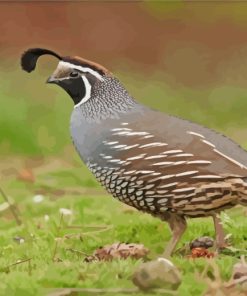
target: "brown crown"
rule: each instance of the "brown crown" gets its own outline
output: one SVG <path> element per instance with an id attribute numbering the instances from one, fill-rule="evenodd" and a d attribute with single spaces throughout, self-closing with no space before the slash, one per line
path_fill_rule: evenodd
<path id="1" fill-rule="evenodd" d="M 89 67 L 94 70 L 98 72 L 99 74 L 104 75 L 110 76 L 111 75 L 110 71 L 106 69 L 106 68 L 99 64 L 89 60 L 77 56 L 71 57 L 67 56 L 62 58 L 63 61 L 68 62 L 72 64 L 84 67 Z"/>

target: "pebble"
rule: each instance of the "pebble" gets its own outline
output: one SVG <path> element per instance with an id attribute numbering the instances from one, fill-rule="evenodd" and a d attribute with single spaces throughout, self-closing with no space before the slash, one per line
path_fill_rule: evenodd
<path id="1" fill-rule="evenodd" d="M 165 258 L 158 258 L 158 259 L 148 262 L 141 264 L 134 273 L 132 280 L 134 284 L 143 290 L 146 290 L 154 288 L 163 288 L 175 290 L 178 288 L 181 283 L 181 275 L 179 271 L 175 265 L 169 260 Z"/>

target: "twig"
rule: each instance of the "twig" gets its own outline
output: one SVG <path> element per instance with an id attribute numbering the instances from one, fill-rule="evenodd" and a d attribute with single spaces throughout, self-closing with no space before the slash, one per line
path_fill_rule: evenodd
<path id="1" fill-rule="evenodd" d="M 115 294 L 119 293 L 128 294 L 135 294 L 141 291 L 137 288 L 60 288 L 62 289 L 57 289 L 50 292 L 51 293 L 45 294 L 48 296 L 62 296 L 69 295 L 73 294 L 77 292 L 80 293 L 84 293 L 101 294 L 111 294 L 109 293 Z M 165 295 L 177 295 L 179 294 L 175 291 L 164 289 L 153 289 L 151 290 L 153 294 L 158 293 Z"/>
<path id="2" fill-rule="evenodd" d="M 236 286 L 238 284 L 240 284 L 246 281 L 247 281 L 247 276 L 242 276 L 241 278 L 237 279 L 235 279 L 224 284 L 224 285 L 226 288 L 230 288 Z"/>
<path id="3" fill-rule="evenodd" d="M 105 229 L 109 227 L 108 225 L 70 225 L 69 227 L 69 225 L 64 228 L 69 229 L 75 229 L 88 228 Z"/>
<path id="4" fill-rule="evenodd" d="M 1 187 L 0 186 L 0 191 L 2 196 L 4 199 L 9 205 L 10 210 L 16 221 L 17 225 L 21 225 L 22 223 L 22 222 L 19 217 L 17 213 L 17 209 L 16 208 L 9 200 L 7 196 Z"/>
<path id="5" fill-rule="evenodd" d="M 61 227 L 63 218 L 63 214 L 61 214 L 60 219 L 60 220 L 57 230 L 57 238 L 59 238 L 60 234 Z M 58 240 L 56 240 L 55 243 L 54 251 L 53 254 L 52 261 L 55 261 L 55 257 L 57 252 L 58 242 Z"/>
<path id="6" fill-rule="evenodd" d="M 64 250 L 69 251 L 70 251 L 70 252 L 85 256 L 90 256 L 88 254 L 82 251 L 76 250 L 77 249 L 68 248 Z"/>
<path id="7" fill-rule="evenodd" d="M 16 262 L 5 267 L 4 270 L 8 270 L 9 268 L 23 263 L 28 262 L 29 262 L 29 265 L 32 258 L 27 258 L 29 259 L 19 260 Z"/>
<path id="8" fill-rule="evenodd" d="M 84 236 L 89 235 L 89 236 L 93 234 L 102 232 L 107 231 L 113 229 L 113 226 L 110 226 L 105 228 L 92 231 L 85 232 L 81 233 L 79 233 L 79 235 L 83 236 L 84 234 Z M 68 237 L 72 237 L 78 235 L 78 234 L 67 234 L 64 236 Z"/>
<path id="9" fill-rule="evenodd" d="M 80 240 L 81 240 L 85 239 L 82 237 L 84 236 L 80 234 L 82 233 L 75 233 L 71 234 L 67 234 L 62 237 L 67 239 L 76 238 Z M 88 232 L 87 236 L 93 238 L 95 240 L 99 239 L 97 240 L 101 239 L 94 234 L 90 234 L 90 232 Z"/>
<path id="10" fill-rule="evenodd" d="M 32 274 L 31 260 L 29 260 L 28 263 L 28 273 L 30 277 Z"/>

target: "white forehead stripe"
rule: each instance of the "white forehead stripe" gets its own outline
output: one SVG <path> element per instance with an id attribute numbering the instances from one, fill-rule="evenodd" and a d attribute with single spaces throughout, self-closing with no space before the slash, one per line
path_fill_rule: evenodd
<path id="1" fill-rule="evenodd" d="M 97 78 L 102 81 L 104 80 L 102 76 L 103 75 L 101 75 L 96 71 L 90 68 L 77 65 L 72 64 L 72 63 L 61 61 L 60 60 L 59 65 L 61 65 L 63 67 L 67 67 L 75 69 L 85 73 L 86 72 L 87 72 L 93 75 Z"/>

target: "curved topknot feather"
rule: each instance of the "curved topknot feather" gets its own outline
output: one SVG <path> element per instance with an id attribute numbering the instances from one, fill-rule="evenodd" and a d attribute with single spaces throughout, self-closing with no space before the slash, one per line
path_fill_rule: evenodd
<path id="1" fill-rule="evenodd" d="M 32 72 L 35 69 L 38 58 L 43 55 L 50 55 L 54 56 L 60 60 L 63 58 L 56 53 L 52 51 L 47 49 L 37 48 L 31 48 L 26 51 L 23 54 L 21 58 L 21 63 L 22 69 L 28 72 Z"/>

